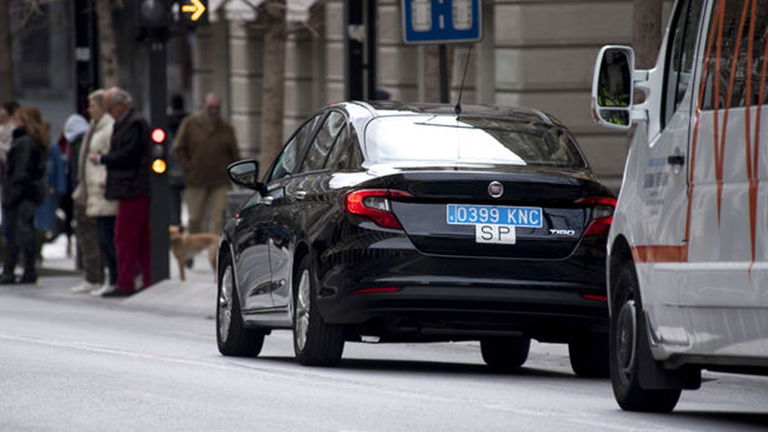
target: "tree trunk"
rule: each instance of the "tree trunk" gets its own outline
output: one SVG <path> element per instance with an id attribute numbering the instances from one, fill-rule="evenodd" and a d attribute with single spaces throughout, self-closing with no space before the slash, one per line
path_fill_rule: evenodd
<path id="1" fill-rule="evenodd" d="M 263 85 L 261 111 L 262 115 L 260 138 L 260 166 L 264 169 L 270 166 L 282 147 L 283 139 L 283 117 L 285 100 L 284 83 L 285 79 L 286 47 L 285 41 L 286 33 L 286 0 L 267 0 L 263 5 L 265 33 L 263 41 L 264 45 L 263 54 Z"/>
<path id="2" fill-rule="evenodd" d="M 10 27 L 10 6 L 11 0 L 0 0 L 0 104 L 14 99 L 13 88 L 14 79 L 13 74 L 12 51 L 12 31 Z"/>
<path id="3" fill-rule="evenodd" d="M 663 0 L 634 0 L 633 48 L 636 54 L 636 68 L 641 69 L 647 69 L 652 68 L 655 64 L 661 43 L 662 33 L 662 12 Z"/>
<path id="4" fill-rule="evenodd" d="M 117 70 L 117 50 L 112 15 L 112 0 L 96 0 L 96 11 L 98 22 L 102 88 L 108 88 L 118 86 L 119 81 Z"/>

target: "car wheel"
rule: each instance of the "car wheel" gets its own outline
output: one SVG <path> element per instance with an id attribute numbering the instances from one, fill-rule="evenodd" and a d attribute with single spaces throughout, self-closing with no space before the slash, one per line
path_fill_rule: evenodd
<path id="1" fill-rule="evenodd" d="M 609 376 L 608 355 L 608 341 L 606 335 L 589 335 L 569 341 L 569 353 L 570 363 L 575 374 L 581 377 L 590 378 L 606 378 Z"/>
<path id="2" fill-rule="evenodd" d="M 630 264 L 624 266 L 619 275 L 614 293 L 613 310 L 610 321 L 609 342 L 609 364 L 612 387 L 616 400 L 622 409 L 630 411 L 655 412 L 670 412 L 678 402 L 681 393 L 681 389 L 663 390 L 649 390 L 641 387 L 639 381 L 639 363 L 641 359 L 638 352 L 639 343 L 649 343 L 637 335 L 645 333 L 639 331 L 637 318 L 642 312 L 642 305 L 638 294 L 637 279 L 634 266 Z"/>
<path id="3" fill-rule="evenodd" d="M 226 356 L 257 356 L 262 349 L 265 333 L 259 330 L 245 328 L 240 309 L 235 283 L 233 266 L 227 256 L 221 263 L 223 270 L 219 276 L 218 281 L 217 312 L 216 316 L 217 332 L 217 343 L 220 353 Z"/>
<path id="4" fill-rule="evenodd" d="M 316 278 L 312 269 L 310 257 L 306 255 L 301 261 L 297 268 L 293 278 L 294 300 L 293 339 L 296 359 L 303 365 L 322 366 L 335 366 L 341 361 L 344 345 L 344 334 L 342 326 L 325 323 L 316 307 L 317 297 Z"/>
<path id="5" fill-rule="evenodd" d="M 530 338 L 526 337 L 507 337 L 503 338 L 494 338 L 484 339 L 480 341 L 482 357 L 486 364 L 493 370 L 502 372 L 514 370 L 522 366 L 527 359 L 530 347 Z"/>

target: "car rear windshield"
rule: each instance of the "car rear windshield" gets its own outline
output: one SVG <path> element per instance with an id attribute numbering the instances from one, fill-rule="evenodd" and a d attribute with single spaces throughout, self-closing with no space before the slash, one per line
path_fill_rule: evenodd
<path id="1" fill-rule="evenodd" d="M 392 116 L 375 118 L 367 125 L 365 147 L 368 159 L 375 163 L 402 162 L 446 163 L 476 163 L 549 166 L 581 168 L 587 166 L 569 133 L 561 128 L 550 124 L 508 119 L 473 117 L 459 117 L 444 115 L 416 115 L 412 116 Z"/>

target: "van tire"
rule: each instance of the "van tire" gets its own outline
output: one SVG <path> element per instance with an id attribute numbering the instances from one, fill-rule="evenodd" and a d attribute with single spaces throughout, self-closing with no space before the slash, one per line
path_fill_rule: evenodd
<path id="1" fill-rule="evenodd" d="M 642 356 L 638 355 L 640 343 L 648 343 L 644 330 L 637 325 L 637 317 L 642 314 L 642 305 L 638 287 L 637 276 L 634 266 L 631 262 L 624 265 L 620 270 L 613 293 L 613 300 L 609 331 L 609 360 L 611 381 L 614 395 L 621 408 L 627 411 L 652 412 L 672 412 L 680 397 L 681 389 L 648 390 L 641 387 L 639 378 L 640 362 L 653 360 L 643 360 Z"/>

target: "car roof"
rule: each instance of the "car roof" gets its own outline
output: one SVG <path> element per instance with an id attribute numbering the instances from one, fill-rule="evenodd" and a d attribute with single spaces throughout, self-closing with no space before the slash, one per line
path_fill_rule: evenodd
<path id="1" fill-rule="evenodd" d="M 439 115 L 455 115 L 455 105 L 436 103 L 406 103 L 398 101 L 353 101 L 345 104 L 361 106 L 365 108 L 370 118 L 393 116 L 414 115 L 432 114 Z M 461 105 L 461 115 L 475 117 L 502 118 L 524 122 L 540 123 L 560 126 L 564 126 L 557 118 L 532 108 L 513 107 L 500 105 Z"/>

